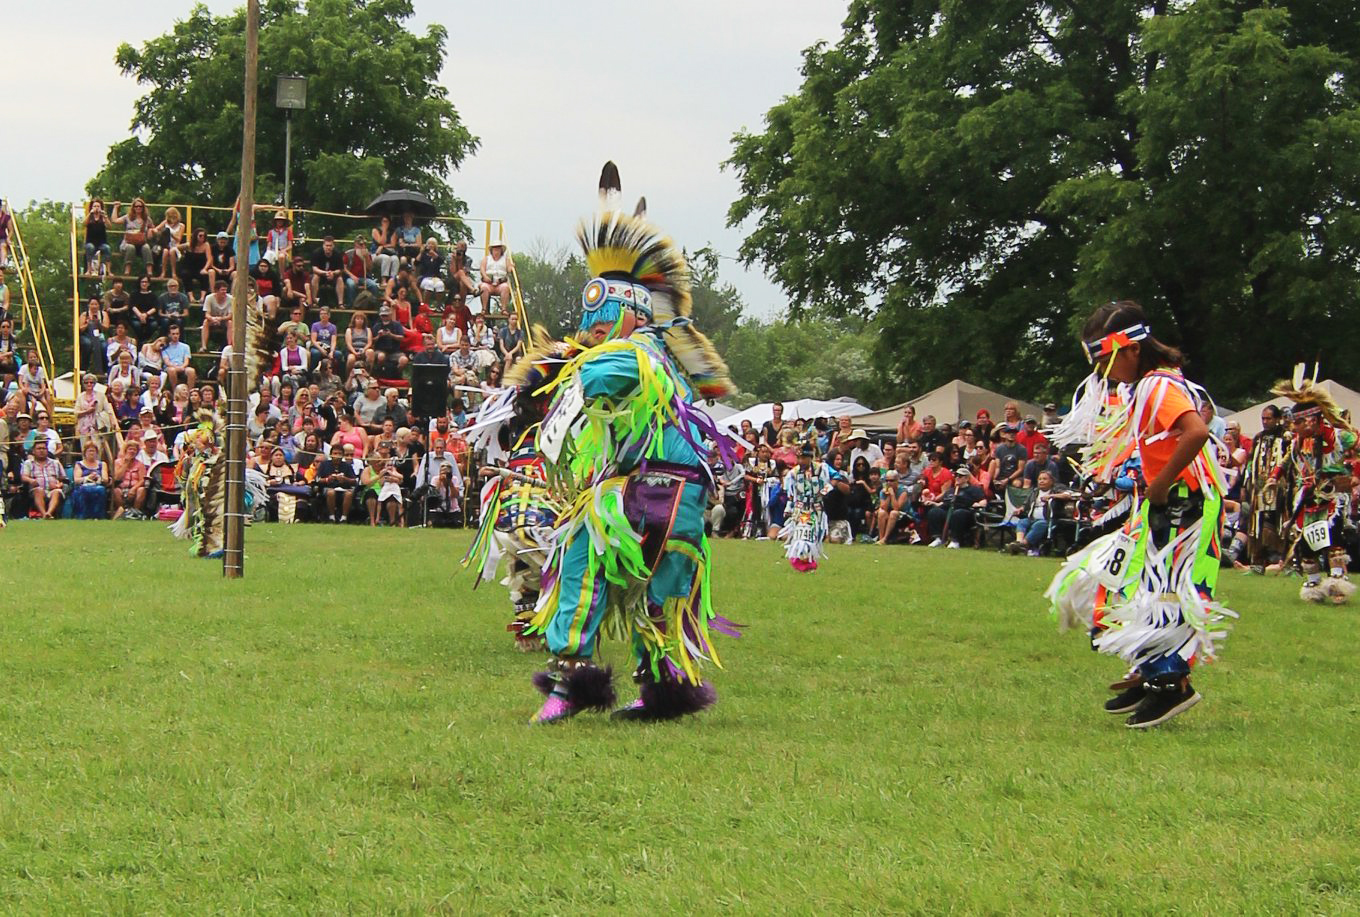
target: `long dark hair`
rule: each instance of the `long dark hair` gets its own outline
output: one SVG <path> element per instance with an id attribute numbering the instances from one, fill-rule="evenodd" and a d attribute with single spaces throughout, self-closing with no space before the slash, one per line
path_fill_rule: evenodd
<path id="1" fill-rule="evenodd" d="M 1095 309 L 1084 325 L 1082 332 L 1082 341 L 1091 341 L 1110 333 L 1126 329 L 1137 324 L 1147 325 L 1148 321 L 1142 306 L 1134 300 L 1122 300 L 1103 304 Z M 1186 361 L 1181 352 L 1150 335 L 1140 342 L 1138 372 L 1140 377 L 1162 366 L 1182 367 Z"/>

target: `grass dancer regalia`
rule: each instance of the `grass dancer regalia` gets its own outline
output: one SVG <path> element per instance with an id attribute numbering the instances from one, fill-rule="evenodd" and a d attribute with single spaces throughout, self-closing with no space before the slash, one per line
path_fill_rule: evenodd
<path id="1" fill-rule="evenodd" d="M 535 614 L 525 634 L 543 636 L 551 655 L 549 669 L 533 679 L 546 698 L 533 722 L 556 722 L 588 709 L 609 709 L 616 702 L 610 672 L 593 661 L 603 634 L 630 642 L 641 697 L 614 712 L 615 718 L 637 720 L 672 718 L 704 709 L 715 701 L 714 691 L 703 679 L 703 666 L 720 664 L 712 633 L 736 634 L 732 624 L 716 614 L 712 605 L 709 544 L 704 532 L 704 512 L 713 486 L 705 438 L 713 441 L 729 463 L 736 460 L 729 440 L 694 403 L 695 397 L 714 398 L 730 391 L 725 364 L 691 323 L 689 272 L 681 250 L 647 221 L 643 202 L 631 215 L 618 210 L 619 175 L 611 162 L 601 176 L 602 213 L 577 231 L 592 278 L 583 289 L 578 339 L 583 346 L 541 390 L 553 399 L 535 440 L 552 489 L 565 499 Z"/>

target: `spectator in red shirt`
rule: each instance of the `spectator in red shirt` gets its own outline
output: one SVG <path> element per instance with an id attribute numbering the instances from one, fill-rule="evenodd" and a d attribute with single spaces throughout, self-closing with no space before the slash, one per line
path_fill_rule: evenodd
<path id="1" fill-rule="evenodd" d="M 1023 425 L 1016 433 L 1016 443 L 1024 447 L 1029 459 L 1034 459 L 1034 445 L 1039 442 L 1049 443 L 1044 434 L 1038 430 L 1038 419 L 1033 415 L 1026 415 Z"/>
<path id="2" fill-rule="evenodd" d="M 943 465 L 943 454 L 937 451 L 929 453 L 926 467 L 921 476 L 923 487 L 921 498 L 922 502 L 938 502 L 940 495 L 953 479 L 953 473 Z"/>

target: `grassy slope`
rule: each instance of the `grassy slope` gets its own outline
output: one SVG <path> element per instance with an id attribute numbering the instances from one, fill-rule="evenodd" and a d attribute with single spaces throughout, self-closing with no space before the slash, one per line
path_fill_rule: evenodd
<path id="1" fill-rule="evenodd" d="M 7 610 L 0 745 L 0 900 L 8 910 L 335 910 L 708 911 L 730 905 L 772 910 L 1336 910 L 1360 905 L 1360 803 L 1356 799 L 1358 662 L 1348 640 L 1358 612 L 1300 606 L 1294 581 L 1248 581 L 1228 573 L 1222 593 L 1244 616 L 1220 663 L 1198 680 L 1207 702 L 1168 728 L 1141 734 L 1098 711 L 1119 664 L 1054 631 L 1038 598 L 1054 564 L 966 552 L 841 547 L 816 576 L 794 575 L 771 543 L 720 543 L 715 577 L 722 611 L 750 626 L 742 641 L 727 641 L 717 711 L 686 723 L 630 728 L 587 716 L 555 729 L 530 730 L 532 659 L 510 649 L 503 592 L 451 574 L 466 534 L 268 526 L 251 529 L 247 580 L 233 585 L 147 524 L 19 523 L 0 535 Z"/>

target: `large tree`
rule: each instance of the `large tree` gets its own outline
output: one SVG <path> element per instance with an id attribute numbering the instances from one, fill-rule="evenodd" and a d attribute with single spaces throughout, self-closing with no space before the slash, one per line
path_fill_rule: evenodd
<path id="1" fill-rule="evenodd" d="M 257 148 L 258 197 L 265 199 L 281 190 L 285 163 L 284 113 L 274 105 L 275 76 L 296 73 L 308 77 L 308 109 L 294 115 L 291 201 L 296 206 L 347 212 L 361 207 L 387 187 L 410 187 L 428 194 L 445 214 L 460 214 L 464 208 L 446 178 L 477 145 L 437 80 L 446 56 L 447 31 L 434 24 L 421 36 L 405 28 L 414 4 L 405 0 L 263 0 L 261 14 Z M 104 168 L 88 183 L 88 192 L 126 201 L 134 196 L 230 204 L 239 189 L 244 45 L 244 10 L 218 17 L 199 4 L 169 32 L 136 48 L 124 43 L 115 54 L 119 68 L 148 89 L 137 102 L 129 137 L 111 146 Z"/>
<path id="2" fill-rule="evenodd" d="M 957 376 L 1033 395 L 1058 395 L 1081 370 L 1071 336 L 1093 304 L 1109 298 L 1138 298 L 1150 309 L 1155 333 L 1188 351 L 1191 372 L 1228 400 L 1258 394 L 1295 359 L 1321 357 L 1327 374 L 1356 379 L 1349 365 L 1360 339 L 1360 108 L 1357 103 L 1360 19 L 1319 1 L 984 0 L 852 0 L 840 42 L 805 51 L 802 89 L 770 110 L 761 133 L 738 134 L 730 163 L 739 175 L 742 194 L 729 213 L 732 224 L 754 221 L 741 253 L 764 266 L 791 296 L 795 311 L 881 316 L 880 361 L 914 392 Z"/>

